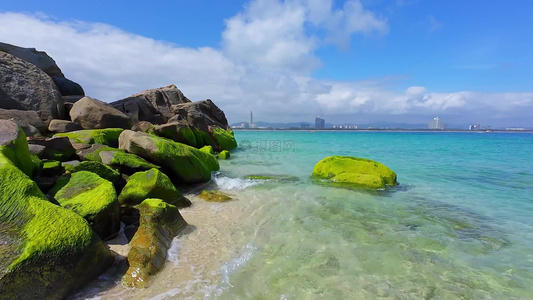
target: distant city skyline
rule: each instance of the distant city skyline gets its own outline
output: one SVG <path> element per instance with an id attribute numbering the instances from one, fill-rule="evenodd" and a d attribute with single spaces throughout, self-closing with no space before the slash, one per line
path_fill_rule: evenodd
<path id="1" fill-rule="evenodd" d="M 5 1 L 0 8 L 0 41 L 24 47 L 34 47 L 51 55 L 67 77 L 81 84 L 89 96 L 108 102 L 121 99 L 146 89 L 174 84 L 191 100 L 212 99 L 224 112 L 231 123 L 248 119 L 252 109 L 257 119 L 288 123 L 294 120 L 312 120 L 317 116 L 340 123 L 366 123 L 381 122 L 423 124 L 438 115 L 450 125 L 457 124 L 463 127 L 475 124 L 496 127 L 533 127 L 533 54 L 530 50 L 533 39 L 532 1 L 404 1 L 395 0 L 373 1 L 352 0 L 322 1 L 298 0 L 242 0 L 220 2 L 182 1 L 128 2 L 127 13 L 122 2 L 108 2 L 104 8 L 100 2 L 75 0 L 65 2 L 27 1 Z"/>

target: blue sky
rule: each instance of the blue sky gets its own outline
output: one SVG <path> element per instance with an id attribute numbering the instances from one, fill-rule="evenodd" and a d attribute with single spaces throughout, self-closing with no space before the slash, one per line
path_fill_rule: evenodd
<path id="1" fill-rule="evenodd" d="M 251 109 L 258 120 L 282 122 L 297 121 L 312 121 L 316 115 L 324 116 L 329 123 L 347 123 L 390 122 L 425 123 L 436 116 L 458 127 L 474 122 L 495 127 L 518 126 L 533 127 L 533 50 L 533 22 L 529 15 L 533 8 L 533 1 L 500 1 L 348 0 L 344 1 L 306 0 L 199 1 L 4 1 L 0 7 L 0 41 L 45 51 L 54 58 L 67 76 L 81 83 L 88 95 L 110 102 L 146 89 L 175 83 L 189 98 L 196 100 L 211 98 L 225 111 L 231 123 L 244 120 Z"/>

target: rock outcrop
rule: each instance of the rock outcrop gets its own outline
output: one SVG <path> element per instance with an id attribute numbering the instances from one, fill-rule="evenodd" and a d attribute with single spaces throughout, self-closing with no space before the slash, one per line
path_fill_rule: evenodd
<path id="1" fill-rule="evenodd" d="M 148 101 L 159 113 L 162 117 L 161 121 L 165 122 L 170 118 L 175 116 L 171 106 L 190 102 L 190 100 L 184 96 L 182 92 L 174 85 L 170 85 L 168 86 L 154 89 L 150 89 L 133 95 L 127 98 L 112 103 L 110 104 L 117 108 L 124 107 L 124 112 L 126 112 L 127 108 L 141 103 L 144 107 L 144 103 L 142 100 Z M 144 118 L 144 116 L 137 115 L 136 119 L 139 121 L 148 121 L 155 124 L 160 124 L 158 121 L 154 122 Z M 135 109 L 133 109 L 131 113 L 135 115 Z M 145 115 L 150 117 L 150 114 Z"/>
<path id="2" fill-rule="evenodd" d="M 0 279 L 0 299 L 60 299 L 98 275 L 110 265 L 114 259 L 112 255 L 82 217 L 74 213 L 49 202 L 37 186 L 21 169 L 29 169 L 24 165 L 30 162 L 28 148 L 21 130 L 14 123 L 4 124 L 11 121 L 0 121 L 0 212 Z"/>
<path id="3" fill-rule="evenodd" d="M 118 138 L 124 129 L 118 128 L 107 128 L 105 129 L 82 130 L 65 133 L 54 134 L 54 137 L 66 137 L 70 139 L 71 143 L 94 144 L 100 144 L 107 145 L 112 147 L 118 145 Z"/>
<path id="4" fill-rule="evenodd" d="M 0 108 L 36 111 L 39 115 L 41 119 L 47 122 L 53 119 L 63 119 L 65 115 L 63 101 L 60 93 L 51 78 L 45 73 L 34 65 L 26 61 L 4 52 L 0 52 Z"/>
<path id="5" fill-rule="evenodd" d="M 47 129 L 45 124 L 36 111 L 28 111 L 12 109 L 0 109 L 0 119 L 7 120 L 11 119 L 17 123 L 24 131 L 24 127 L 29 125 L 37 129 L 40 133 L 44 133 Z M 25 129 L 25 133 L 27 134 Z"/>
<path id="6" fill-rule="evenodd" d="M 83 88 L 77 83 L 66 78 L 56 63 L 46 52 L 38 51 L 34 48 L 24 48 L 4 43 L 0 43 L 0 51 L 8 53 L 34 65 L 51 77 L 62 96 L 79 95 L 84 95 Z"/>
<path id="7" fill-rule="evenodd" d="M 139 132 L 135 132 L 130 130 L 126 130 L 119 136 L 119 148 L 135 154 L 151 162 L 159 165 L 166 169 L 173 175 L 177 177 L 181 182 L 188 183 L 197 183 L 210 181 L 211 176 L 211 172 L 219 169 L 219 164 L 214 156 L 200 151 L 198 149 L 166 139 Z"/>
<path id="8" fill-rule="evenodd" d="M 323 159 L 315 165 L 312 175 L 313 178 L 320 179 L 324 179 L 328 182 L 337 186 L 353 188 L 382 189 L 388 186 L 393 186 L 397 185 L 396 177 L 396 173 L 384 165 L 378 162 L 372 160 L 360 158 L 344 156 L 331 156 Z"/>
<path id="9" fill-rule="evenodd" d="M 81 125 L 82 128 L 87 129 L 119 128 L 128 129 L 132 127 L 131 118 L 122 112 L 107 104 L 99 100 L 88 97 L 85 97 L 75 102 L 69 113 L 72 121 Z"/>

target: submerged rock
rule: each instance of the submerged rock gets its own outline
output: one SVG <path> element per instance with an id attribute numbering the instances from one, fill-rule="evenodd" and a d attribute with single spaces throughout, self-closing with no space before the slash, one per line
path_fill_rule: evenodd
<path id="1" fill-rule="evenodd" d="M 323 159 L 315 165 L 313 172 L 312 177 L 318 179 L 325 179 L 332 184 L 348 187 L 374 189 L 380 189 L 384 188 L 388 185 L 393 186 L 397 185 L 396 177 L 396 173 L 381 163 L 368 159 L 344 156 L 331 156 Z"/>
<path id="2" fill-rule="evenodd" d="M 144 172 L 138 172 L 129 177 L 129 179 L 119 196 L 119 203 L 124 206 L 134 206 L 139 204 L 144 200 L 150 198 L 157 198 L 162 200 L 177 207 L 183 207 L 190 206 L 191 202 L 180 193 L 168 177 L 168 176 L 156 169 L 152 169 Z"/>
<path id="3" fill-rule="evenodd" d="M 103 239 L 111 237 L 119 231 L 120 225 L 120 211 L 116 193 L 112 183 L 91 172 L 85 171 L 79 171 L 64 180 L 58 180 L 54 189 L 58 191 L 54 194 L 54 198 L 61 206 L 74 212 L 86 219 L 97 234 Z"/>
<path id="4" fill-rule="evenodd" d="M 74 213 L 49 202 L 33 181 L 17 167 L 21 158 L 28 159 L 29 151 L 24 138 L 18 138 L 11 130 L 6 132 L 3 126 L 0 131 L 0 164 L 0 255 L 0 299 L 58 299 L 66 297 L 69 293 L 96 277 L 110 265 L 114 259 L 112 255 L 82 217 Z"/>
<path id="5" fill-rule="evenodd" d="M 119 148 L 138 155 L 165 168 L 178 178 L 185 183 L 197 183 L 209 181 L 211 177 L 211 172 L 219 169 L 219 164 L 214 156 L 203 152 L 193 147 L 166 139 L 144 133 L 126 130 L 119 136 Z"/>
<path id="6" fill-rule="evenodd" d="M 173 238 L 185 228 L 187 224 L 176 207 L 159 199 L 147 199 L 135 207 L 140 211 L 140 225 L 130 243 L 131 248 L 128 254 L 128 258 L 129 268 L 122 279 L 122 285 L 129 287 L 143 288 L 148 287 L 150 278 L 163 268 L 165 262 L 168 248 Z"/>
<path id="7" fill-rule="evenodd" d="M 202 199 L 209 202 L 226 202 L 232 200 L 232 198 L 222 192 L 213 190 L 207 191 L 208 190 L 203 190 L 199 196 Z"/>

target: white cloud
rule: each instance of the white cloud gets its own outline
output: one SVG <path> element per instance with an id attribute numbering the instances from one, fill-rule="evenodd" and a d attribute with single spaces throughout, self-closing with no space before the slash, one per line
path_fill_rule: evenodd
<path id="1" fill-rule="evenodd" d="M 403 91 L 391 91 L 378 81 L 344 82 L 311 78 L 311 73 L 321 62 L 314 52 L 327 37 L 319 38 L 307 30 L 307 26 L 323 26 L 332 37 L 334 32 L 363 33 L 372 32 L 382 33 L 387 29 L 386 22 L 363 9 L 359 1 L 348 1 L 342 10 L 333 9 L 330 1 L 303 0 L 281 1 L 256 0 L 250 3 L 242 13 L 227 21 L 227 27 L 223 34 L 223 49 L 182 47 L 129 33 L 110 25 L 75 21 L 69 22 L 54 21 L 45 16 L 13 13 L 0 13 L 0 41 L 45 51 L 55 59 L 67 77 L 82 84 L 88 95 L 107 101 L 120 99 L 145 89 L 163 86 L 174 83 L 192 100 L 211 98 L 225 111 L 231 123 L 244 120 L 252 109 L 257 119 L 282 122 L 311 120 L 315 115 L 332 116 L 327 122 L 339 122 L 359 116 L 402 120 L 409 123 L 418 122 L 437 115 L 441 117 L 449 116 L 458 122 L 487 123 L 496 120 L 507 122 L 517 119 L 529 120 L 533 104 L 533 93 L 502 93 L 496 94 L 471 92 L 435 93 L 422 86 L 412 86 Z M 352 16 L 363 16 L 359 23 L 340 29 Z"/>

